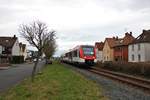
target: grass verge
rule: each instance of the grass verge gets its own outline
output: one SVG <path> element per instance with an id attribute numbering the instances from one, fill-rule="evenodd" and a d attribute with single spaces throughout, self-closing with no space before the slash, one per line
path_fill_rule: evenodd
<path id="1" fill-rule="evenodd" d="M 0 94 L 0 100 L 107 100 L 105 99 L 107 98 L 102 95 L 100 86 L 95 83 L 92 81 L 87 79 L 83 76 L 77 73 L 72 70 L 67 68 L 60 64 L 56 62 L 51 65 L 46 66 L 42 71 L 42 74 L 40 74 L 36 75 L 35 79 L 36 80 L 32 83 L 30 78 L 24 80 L 24 81 L 5 92 Z"/>

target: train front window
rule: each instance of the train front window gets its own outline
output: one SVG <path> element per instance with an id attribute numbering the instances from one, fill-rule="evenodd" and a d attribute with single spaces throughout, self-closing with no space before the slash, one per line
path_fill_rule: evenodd
<path id="1" fill-rule="evenodd" d="M 91 56 L 94 54 L 94 48 L 92 47 L 83 47 L 83 52 L 86 57 L 88 55 Z"/>

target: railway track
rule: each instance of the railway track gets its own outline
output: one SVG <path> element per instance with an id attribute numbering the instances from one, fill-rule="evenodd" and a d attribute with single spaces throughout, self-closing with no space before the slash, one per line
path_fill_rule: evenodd
<path id="1" fill-rule="evenodd" d="M 115 80 L 122 81 L 120 82 L 125 83 L 139 88 L 145 91 L 146 91 L 150 92 L 150 80 L 142 79 L 144 78 L 139 78 L 129 75 L 118 73 L 111 71 L 106 70 L 98 68 L 92 68 L 87 70 L 93 73 L 97 73 L 96 74 L 104 76 L 112 79 Z"/>

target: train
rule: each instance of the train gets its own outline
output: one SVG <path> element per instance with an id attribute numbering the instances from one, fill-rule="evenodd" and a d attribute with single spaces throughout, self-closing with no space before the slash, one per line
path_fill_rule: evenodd
<path id="1" fill-rule="evenodd" d="M 90 45 L 81 45 L 77 46 L 75 48 L 71 49 L 67 52 L 62 55 L 61 57 L 61 61 L 63 62 L 75 64 L 81 64 L 79 65 L 84 64 L 89 65 L 93 65 L 97 62 L 96 57 L 96 51 L 94 46 Z"/>

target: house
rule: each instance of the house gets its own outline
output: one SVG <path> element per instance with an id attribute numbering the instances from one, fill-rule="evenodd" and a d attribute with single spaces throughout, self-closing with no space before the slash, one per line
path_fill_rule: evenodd
<path id="1" fill-rule="evenodd" d="M 113 52 L 114 56 L 114 60 L 117 61 L 123 61 L 127 62 L 128 60 L 128 44 L 129 46 L 130 42 L 131 44 L 134 39 L 133 35 L 132 37 L 132 32 L 128 33 L 129 32 L 125 33 L 125 36 L 124 37 L 119 39 L 117 37 L 115 43 L 115 44 L 113 48 L 114 48 L 114 54 Z"/>
<path id="2" fill-rule="evenodd" d="M 101 62 L 103 59 L 103 55 L 102 55 L 104 43 L 102 42 L 97 42 L 95 43 L 96 53 L 96 57 L 97 61 Z"/>
<path id="3" fill-rule="evenodd" d="M 0 37 L 0 48 L 1 54 L 0 55 L 1 63 L 9 63 L 12 59 L 13 56 L 21 56 L 20 52 L 20 48 L 18 39 L 15 34 L 13 37 Z"/>
<path id="4" fill-rule="evenodd" d="M 114 48 L 116 38 L 114 37 L 112 38 L 106 38 L 104 42 L 103 51 L 103 62 L 106 61 L 114 61 L 113 50 L 113 46 Z"/>
<path id="5" fill-rule="evenodd" d="M 129 54 L 128 56 L 129 62 L 146 62 L 150 61 L 150 52 L 149 54 L 150 50 L 150 30 L 143 30 L 142 34 L 141 34 L 130 44 L 128 48 Z"/>
<path id="6" fill-rule="evenodd" d="M 22 44 L 22 42 L 19 43 L 20 50 L 20 54 L 18 55 L 23 56 L 24 56 L 24 61 L 27 57 L 27 53 L 26 44 Z"/>

